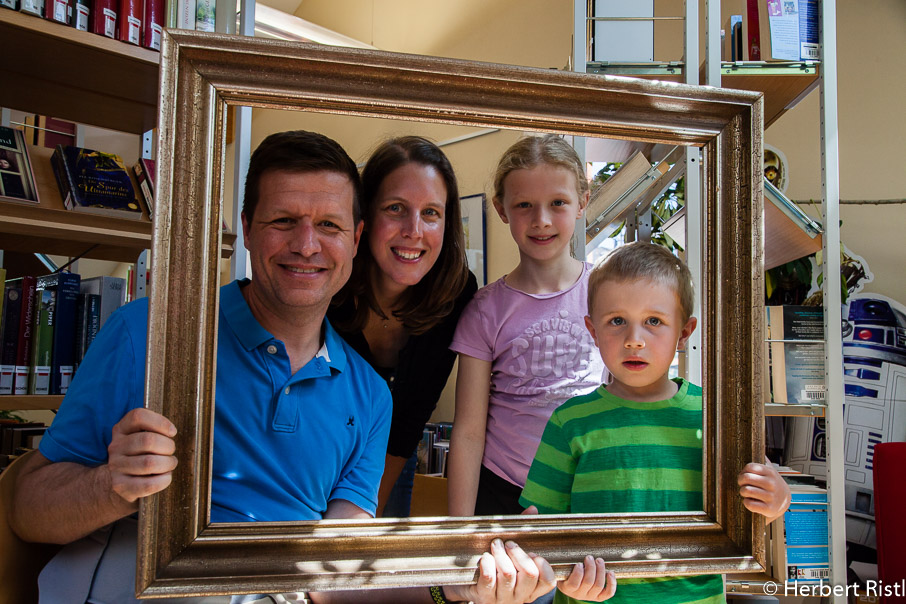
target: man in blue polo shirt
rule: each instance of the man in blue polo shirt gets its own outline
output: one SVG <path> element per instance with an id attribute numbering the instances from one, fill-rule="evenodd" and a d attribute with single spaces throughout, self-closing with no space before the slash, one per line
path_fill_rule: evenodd
<path id="1" fill-rule="evenodd" d="M 374 515 L 389 429 L 392 401 L 384 381 L 337 335 L 324 317 L 331 298 L 348 279 L 363 225 L 359 208 L 360 182 L 355 164 L 335 141 L 318 134 L 300 131 L 274 134 L 266 138 L 251 157 L 242 216 L 245 245 L 251 259 L 253 279 L 234 282 L 221 288 L 218 342 L 211 517 L 213 522 L 306 520 L 326 518 L 366 518 Z M 25 540 L 69 544 L 41 575 L 41 602 L 107 602 L 114 604 L 134 601 L 135 514 L 139 499 L 168 487 L 176 464 L 173 423 L 143 407 L 148 303 L 141 299 L 112 315 L 84 360 L 51 427 L 21 473 L 10 518 L 14 530 Z M 483 559 L 480 585 L 448 588 L 448 597 L 489 601 L 515 595 L 493 586 L 496 571 L 519 576 L 526 596 L 553 585 L 553 574 L 546 562 L 532 562 L 521 550 L 494 545 L 494 557 Z M 402 595 L 431 602 L 427 589 Z"/>

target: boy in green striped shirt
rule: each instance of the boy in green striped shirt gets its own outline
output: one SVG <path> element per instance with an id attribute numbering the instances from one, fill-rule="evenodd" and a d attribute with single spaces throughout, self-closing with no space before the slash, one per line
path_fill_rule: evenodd
<path id="1" fill-rule="evenodd" d="M 676 351 L 684 346 L 698 323 L 692 315 L 694 292 L 689 267 L 661 246 L 637 241 L 619 248 L 593 269 L 589 279 L 587 326 L 613 379 L 590 394 L 570 399 L 554 412 L 546 427 L 519 502 L 524 506 L 536 506 L 541 513 L 599 513 L 703 510 L 702 485 L 702 389 L 682 379 L 671 380 L 667 375 Z M 723 579 L 719 574 L 688 577 L 666 577 L 621 580 L 612 602 L 638 602 L 664 604 L 725 602 Z M 740 493 L 748 510 L 765 515 L 769 523 L 784 513 L 789 504 L 789 488 L 771 465 L 749 463 L 739 476 Z M 608 600 L 609 591 L 600 587 L 600 582 L 565 586 L 571 598 L 558 591 L 554 604 Z"/>

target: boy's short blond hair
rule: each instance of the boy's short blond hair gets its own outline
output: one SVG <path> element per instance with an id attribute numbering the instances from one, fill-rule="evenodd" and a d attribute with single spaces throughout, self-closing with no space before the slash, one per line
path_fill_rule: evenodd
<path id="1" fill-rule="evenodd" d="M 694 305 L 694 289 L 691 273 L 687 265 L 665 248 L 655 244 L 643 242 L 632 242 L 618 248 L 597 264 L 590 273 L 588 287 L 588 314 L 592 313 L 597 292 L 601 285 L 606 281 L 619 282 L 634 280 L 647 280 L 669 286 L 677 293 L 684 322 L 692 316 Z"/>

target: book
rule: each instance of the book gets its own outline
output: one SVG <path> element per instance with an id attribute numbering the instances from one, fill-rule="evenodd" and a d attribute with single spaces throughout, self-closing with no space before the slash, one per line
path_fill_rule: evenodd
<path id="1" fill-rule="evenodd" d="M 820 60 L 818 12 L 817 0 L 760 0 L 758 4 L 759 14 L 761 59 L 765 61 L 783 61 Z"/>
<path id="2" fill-rule="evenodd" d="M 143 11 L 142 0 L 119 0 L 118 9 L 118 24 L 116 30 L 116 39 L 125 42 L 136 45 L 140 45 L 142 28 L 142 13 Z"/>
<path id="3" fill-rule="evenodd" d="M 761 46 L 761 30 L 759 5 L 759 0 L 745 0 L 746 4 L 742 14 L 743 48 L 743 60 L 754 61 L 762 61 Z M 760 0 L 764 2 L 767 0 Z"/>
<path id="4" fill-rule="evenodd" d="M 50 394 L 54 317 L 54 310 L 56 291 L 52 289 L 36 289 L 35 298 L 34 324 L 32 350 L 28 387 L 28 394 L 39 395 L 45 395 Z"/>
<path id="5" fill-rule="evenodd" d="M 136 176 L 140 191 L 148 209 L 149 216 L 153 215 L 154 190 L 155 168 L 155 162 L 153 159 L 141 158 L 133 165 L 133 171 Z"/>
<path id="6" fill-rule="evenodd" d="M 773 401 L 777 403 L 800 404 L 824 403 L 825 399 L 823 311 L 820 306 L 767 306 L 767 328 L 770 345 L 770 379 Z"/>
<path id="7" fill-rule="evenodd" d="M 145 0 L 142 21 L 142 28 L 141 45 L 146 48 L 159 51 L 161 47 L 162 31 L 165 15 L 164 0 Z"/>
<path id="8" fill-rule="evenodd" d="M 782 580 L 815 583 L 829 579 L 828 513 L 828 502 L 826 489 L 808 485 L 790 484 L 791 494 L 791 504 L 783 516 L 772 523 L 772 559 L 775 577 Z"/>
<path id="9" fill-rule="evenodd" d="M 15 366 L 15 374 L 13 384 L 13 394 L 18 395 L 27 394 L 33 343 L 36 289 L 36 279 L 32 276 L 26 276 L 13 280 L 19 283 L 22 292 L 18 334 L 18 341 L 16 349 Z"/>
<path id="10" fill-rule="evenodd" d="M 93 33 L 115 39 L 118 13 L 118 4 L 117 0 L 93 0 L 92 7 L 89 17 L 89 30 Z"/>
<path id="11" fill-rule="evenodd" d="M 83 31 L 89 31 L 89 21 L 91 9 L 89 0 L 73 0 L 73 4 L 72 15 L 70 23 L 75 29 Z"/>
<path id="12" fill-rule="evenodd" d="M 0 7 L 8 8 L 14 10 L 19 10 L 19 0 L 0 0 Z"/>
<path id="13" fill-rule="evenodd" d="M 71 0 L 45 0 L 45 9 L 44 16 L 46 19 L 65 24 L 69 24 L 71 9 Z"/>
<path id="14" fill-rule="evenodd" d="M 117 155 L 79 147 L 58 145 L 52 155 L 51 162 L 66 210 L 92 213 L 120 218 L 141 219 L 142 213 L 129 175 L 121 158 Z"/>
<path id="15" fill-rule="evenodd" d="M 196 0 L 176 0 L 171 3 L 176 4 L 176 21 L 174 25 L 176 28 L 194 30 L 196 21 Z"/>
<path id="16" fill-rule="evenodd" d="M 0 126 L 0 200 L 27 203 L 39 203 L 38 195 L 31 161 L 23 132 L 16 129 Z"/>
<path id="17" fill-rule="evenodd" d="M 66 145 L 74 145 L 76 140 L 76 123 L 66 120 L 40 115 L 28 115 L 24 117 L 25 126 L 24 131 L 27 142 L 32 145 L 53 149 L 59 144 Z"/>
<path id="18" fill-rule="evenodd" d="M 101 329 L 110 315 L 118 308 L 124 304 L 126 300 L 126 280 L 122 278 L 107 276 L 100 276 L 80 280 L 80 293 L 84 294 L 88 293 L 100 296 L 99 321 L 98 329 Z"/>
<path id="19" fill-rule="evenodd" d="M 13 393 L 13 387 L 15 376 L 16 355 L 18 346 L 20 318 L 22 302 L 22 295 L 21 282 L 15 281 L 10 281 L 4 283 L 2 318 L 2 329 L 0 329 L 0 395 Z"/>
<path id="20" fill-rule="evenodd" d="M 19 10 L 22 12 L 34 15 L 42 18 L 44 15 L 45 0 L 21 0 Z"/>
<path id="21" fill-rule="evenodd" d="M 69 384 L 74 373 L 76 307 L 79 294 L 80 275 L 73 273 L 59 272 L 37 278 L 37 290 L 51 290 L 55 291 L 52 312 L 53 330 L 49 394 L 66 394 Z"/>
<path id="22" fill-rule="evenodd" d="M 196 0 L 195 23 L 195 30 L 200 31 L 215 32 L 216 10 L 216 0 Z"/>
<path id="23" fill-rule="evenodd" d="M 100 328 L 100 312 L 101 298 L 99 294 L 80 293 L 77 300 L 75 338 L 76 336 L 75 355 L 75 370 L 77 370 Z"/>

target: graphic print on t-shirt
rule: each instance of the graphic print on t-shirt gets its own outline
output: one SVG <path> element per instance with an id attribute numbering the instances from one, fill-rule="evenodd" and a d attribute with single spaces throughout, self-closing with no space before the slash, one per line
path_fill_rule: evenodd
<path id="1" fill-rule="evenodd" d="M 591 376 L 589 370 L 591 352 L 594 348 L 594 343 L 580 316 L 577 321 L 572 319 L 568 310 L 560 309 L 557 316 L 537 321 L 532 324 L 510 343 L 505 370 L 513 380 L 510 393 L 516 395 L 534 395 L 527 401 L 530 406 L 546 406 L 552 403 L 559 403 L 573 394 L 577 389 L 597 387 L 599 375 Z"/>

